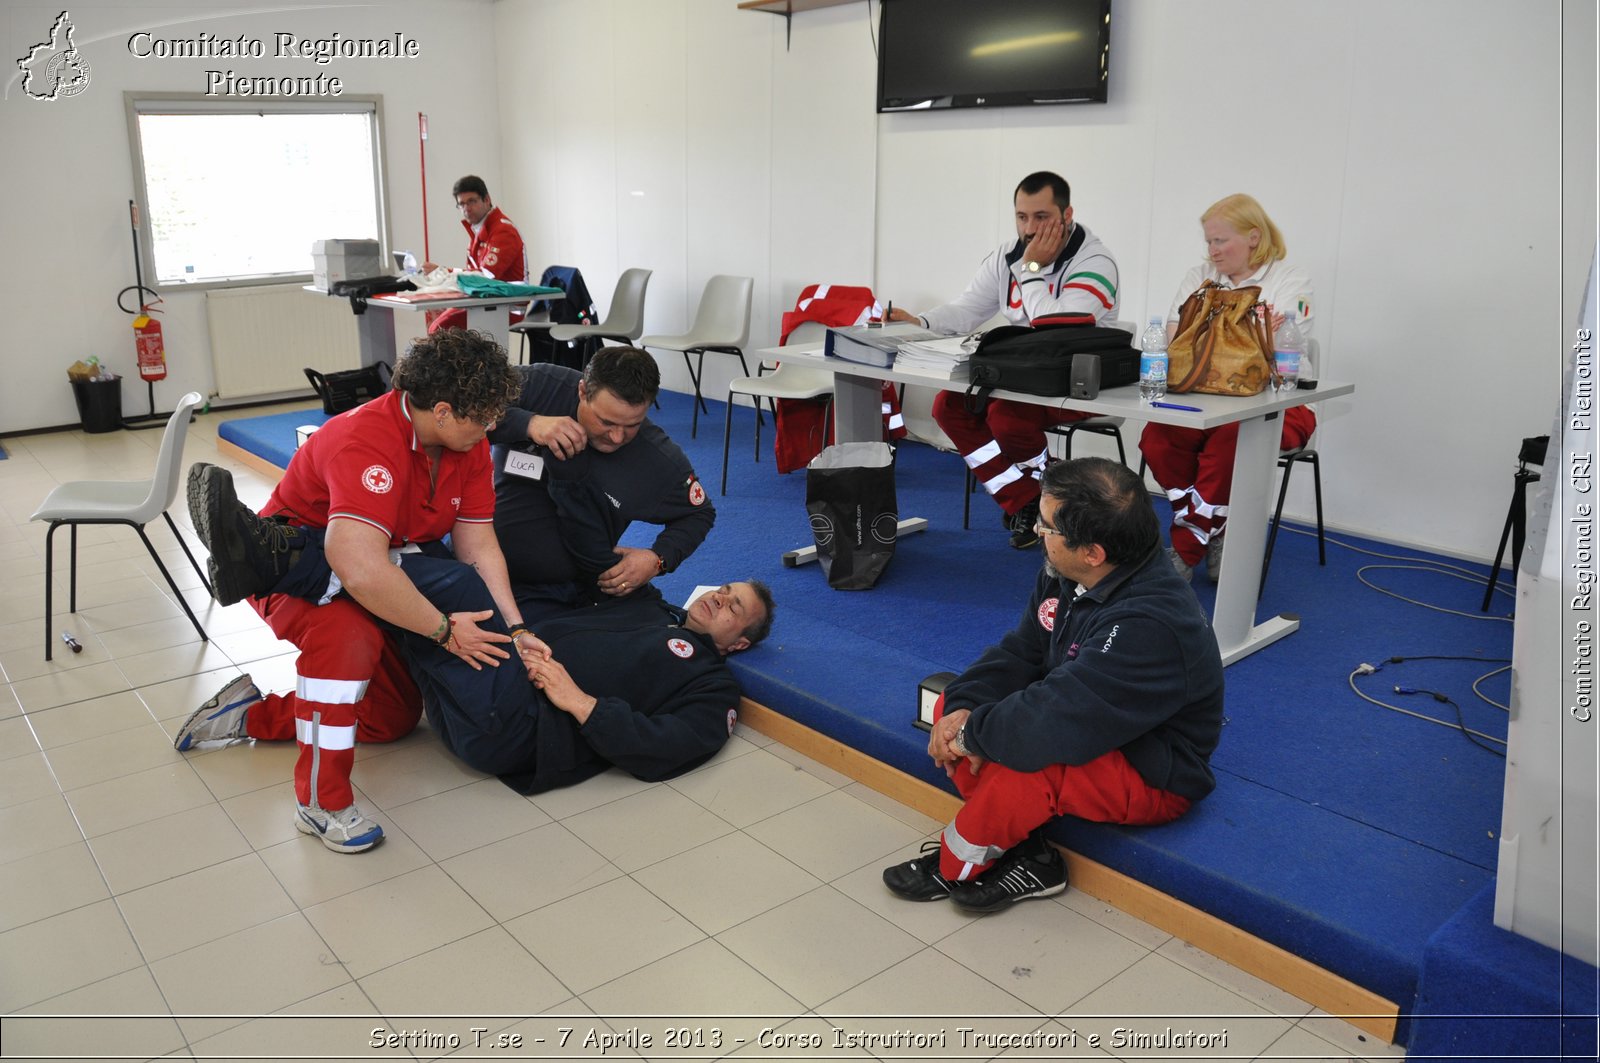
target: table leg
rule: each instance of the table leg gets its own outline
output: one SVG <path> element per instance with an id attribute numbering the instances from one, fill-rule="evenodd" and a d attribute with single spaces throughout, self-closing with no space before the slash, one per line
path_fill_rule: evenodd
<path id="1" fill-rule="evenodd" d="M 366 311 L 357 317 L 359 342 L 360 367 L 372 366 L 381 361 L 393 366 L 397 357 L 395 340 L 394 309 L 374 302 L 368 304 Z"/>
<path id="2" fill-rule="evenodd" d="M 1255 613 L 1260 586 L 1260 569 L 1265 547 L 1272 474 L 1276 467 L 1283 422 L 1275 415 L 1270 418 L 1254 418 L 1240 422 L 1226 535 L 1226 563 L 1219 583 L 1212 625 L 1225 666 L 1299 629 L 1299 617 L 1285 613 L 1256 624 Z"/>
<path id="3" fill-rule="evenodd" d="M 483 307 L 469 307 L 467 316 L 468 328 L 493 337 L 498 344 L 509 353 L 509 304 L 498 303 Z"/>

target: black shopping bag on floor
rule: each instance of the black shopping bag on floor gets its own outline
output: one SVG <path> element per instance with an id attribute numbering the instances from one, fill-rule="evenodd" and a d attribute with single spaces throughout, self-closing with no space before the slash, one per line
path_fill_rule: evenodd
<path id="1" fill-rule="evenodd" d="M 841 590 L 869 590 L 885 571 L 894 553 L 898 520 L 891 447 L 883 442 L 859 442 L 827 446 L 807 467 L 807 507 L 820 563 L 831 587 Z"/>

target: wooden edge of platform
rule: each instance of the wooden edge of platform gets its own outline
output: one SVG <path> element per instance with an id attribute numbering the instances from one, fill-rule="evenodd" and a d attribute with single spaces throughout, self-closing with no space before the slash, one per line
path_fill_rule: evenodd
<path id="1" fill-rule="evenodd" d="M 1095 861 L 1065 850 L 1072 886 L 1225 961 L 1389 1043 L 1393 1043 L 1399 1012 L 1398 1005 L 1321 967 Z M 950 821 L 962 804 L 959 797 L 903 772 L 746 698 L 740 706 L 741 723 L 935 820 Z"/>
<path id="2" fill-rule="evenodd" d="M 220 456 L 244 465 L 275 483 L 282 479 L 285 470 L 261 457 L 229 441 L 219 437 L 216 446 Z"/>

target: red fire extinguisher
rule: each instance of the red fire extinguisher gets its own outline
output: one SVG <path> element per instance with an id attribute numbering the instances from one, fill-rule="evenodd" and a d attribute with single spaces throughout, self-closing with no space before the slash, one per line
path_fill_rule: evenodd
<path id="1" fill-rule="evenodd" d="M 145 382 L 164 380 L 167 374 L 161 324 L 149 314 L 151 306 L 141 306 L 142 312 L 134 318 L 133 325 L 136 343 L 136 357 L 139 375 Z"/>

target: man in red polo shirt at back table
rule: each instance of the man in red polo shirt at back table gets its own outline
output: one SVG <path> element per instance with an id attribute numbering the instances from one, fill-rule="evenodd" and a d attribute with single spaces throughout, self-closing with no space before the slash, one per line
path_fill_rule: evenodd
<path id="1" fill-rule="evenodd" d="M 476 331 L 448 330 L 415 342 L 398 365 L 390 393 L 328 421 L 295 455 L 259 517 L 238 501 L 228 471 L 198 462 L 190 471 L 187 499 L 197 534 L 212 554 L 208 562 L 216 599 L 224 605 L 248 598 L 276 635 L 298 647 L 296 691 L 263 696 L 247 674 L 232 681 L 186 720 L 174 739 L 181 752 L 199 743 L 246 738 L 298 740 L 300 754 L 295 768 L 296 826 L 336 852 L 362 852 L 380 841 L 384 831 L 355 807 L 350 779 L 355 742 L 391 741 L 412 731 L 420 715 L 421 699 L 399 649 L 397 628 L 422 634 L 476 668 L 508 660 L 507 642 L 541 654 L 544 645 L 524 631 L 493 526 L 494 491 L 487 433 L 519 389 L 502 347 Z M 491 611 L 444 613 L 402 567 L 411 555 L 450 558 L 464 563 L 444 569 L 482 578 L 506 623 L 496 624 Z"/>
<path id="2" fill-rule="evenodd" d="M 462 224 L 469 237 L 466 269 L 504 281 L 523 282 L 528 278 L 523 240 L 517 228 L 501 209 L 493 204 L 485 182 L 479 176 L 467 175 L 457 181 L 452 190 L 455 202 L 462 215 Z M 466 309 L 452 308 L 429 318 L 429 333 L 444 328 L 467 328 Z M 428 261 L 422 267 L 425 272 L 436 268 L 436 264 Z M 513 314 L 513 322 L 522 318 L 520 314 Z"/>

